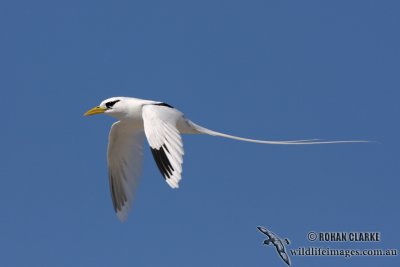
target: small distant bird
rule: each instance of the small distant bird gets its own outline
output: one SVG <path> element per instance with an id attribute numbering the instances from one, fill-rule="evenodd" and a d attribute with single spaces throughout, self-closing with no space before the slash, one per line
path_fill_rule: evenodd
<path id="1" fill-rule="evenodd" d="M 187 119 L 181 112 L 170 105 L 162 102 L 126 97 L 113 97 L 103 101 L 97 106 L 86 112 L 84 116 L 99 114 L 103 113 L 114 117 L 119 120 L 112 125 L 109 135 L 108 152 L 108 162 L 109 182 L 113 205 L 118 217 L 122 222 L 126 219 L 135 191 L 141 171 L 144 138 L 146 137 L 156 164 L 168 184 L 173 188 L 177 188 L 181 179 L 183 158 L 184 153 L 181 134 L 206 134 L 250 142 L 265 144 L 290 145 L 301 145 L 343 143 L 366 142 L 364 141 L 320 141 L 316 139 L 308 140 L 280 141 L 267 141 L 244 138 L 213 131 L 200 126 Z"/>
<path id="2" fill-rule="evenodd" d="M 290 259 L 286 251 L 285 246 L 280 238 L 274 233 L 263 227 L 259 226 L 258 225 L 258 230 L 264 234 L 268 236 L 268 239 L 264 240 L 263 244 L 268 245 L 274 245 L 278 253 L 278 254 L 286 264 L 290 266 Z M 286 244 L 289 245 L 289 243 L 290 243 L 288 239 L 285 239 Z"/>

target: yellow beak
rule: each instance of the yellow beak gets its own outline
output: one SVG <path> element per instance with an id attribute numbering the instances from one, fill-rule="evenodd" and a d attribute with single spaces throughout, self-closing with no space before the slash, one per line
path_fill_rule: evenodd
<path id="1" fill-rule="evenodd" d="M 84 112 L 84 116 L 89 116 L 97 114 L 101 114 L 105 112 L 106 110 L 106 108 L 97 106 L 98 107 L 95 107 L 89 110 L 85 113 Z"/>

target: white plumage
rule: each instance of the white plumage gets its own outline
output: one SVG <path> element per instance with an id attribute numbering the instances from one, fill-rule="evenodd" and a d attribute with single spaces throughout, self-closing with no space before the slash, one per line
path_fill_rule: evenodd
<path id="1" fill-rule="evenodd" d="M 256 143 L 286 145 L 300 145 L 321 144 L 366 142 L 368 141 L 322 141 L 314 139 L 310 140 L 279 141 L 257 140 L 239 137 L 213 131 L 200 126 L 185 118 L 182 112 L 165 103 L 161 102 L 127 97 L 113 97 L 103 101 L 100 105 L 86 112 L 85 116 L 104 113 L 119 119 L 112 125 L 109 136 L 108 153 L 109 182 L 113 205 L 118 217 L 122 221 L 126 220 L 135 192 L 141 172 L 143 153 L 143 146 L 145 135 L 149 144 L 155 161 L 166 182 L 173 188 L 178 188 L 181 177 L 184 151 L 181 134 L 205 134 Z"/>
<path id="2" fill-rule="evenodd" d="M 150 105 L 143 106 L 142 112 L 144 125 L 144 129 L 148 142 L 150 146 L 157 165 L 166 179 L 167 183 L 173 188 L 178 188 L 181 178 L 183 158 L 184 151 L 182 141 L 179 130 L 177 128 L 178 121 L 183 117 L 183 114 L 175 109 L 166 106 Z M 167 160 L 162 158 L 165 154 Z"/>

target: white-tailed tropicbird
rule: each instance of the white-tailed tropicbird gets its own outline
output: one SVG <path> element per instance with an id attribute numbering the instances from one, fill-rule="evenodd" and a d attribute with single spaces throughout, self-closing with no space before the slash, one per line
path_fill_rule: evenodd
<path id="1" fill-rule="evenodd" d="M 317 139 L 308 140 L 278 141 L 258 140 L 234 136 L 210 130 L 200 126 L 185 118 L 182 112 L 163 102 L 126 97 L 112 97 L 101 102 L 101 104 L 91 109 L 84 114 L 86 116 L 103 113 L 114 117 L 119 120 L 112 125 L 109 135 L 108 152 L 108 162 L 109 182 L 113 205 L 119 219 L 123 222 L 127 217 L 128 213 L 135 191 L 141 171 L 144 138 L 146 137 L 155 161 L 166 182 L 173 188 L 177 188 L 181 179 L 183 158 L 184 151 L 181 134 L 206 134 L 250 142 L 265 144 L 288 145 L 299 145 L 368 142 L 366 141 L 321 141 Z"/>

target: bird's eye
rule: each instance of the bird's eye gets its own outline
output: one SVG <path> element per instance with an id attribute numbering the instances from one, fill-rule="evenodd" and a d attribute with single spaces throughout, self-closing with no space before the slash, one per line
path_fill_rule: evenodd
<path id="1" fill-rule="evenodd" d="M 121 100 L 114 100 L 116 101 L 112 101 L 108 102 L 105 104 L 107 108 L 112 108 L 116 103 L 120 101 Z"/>

